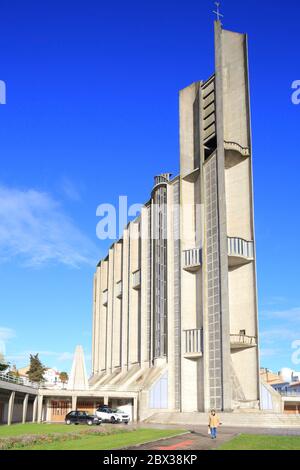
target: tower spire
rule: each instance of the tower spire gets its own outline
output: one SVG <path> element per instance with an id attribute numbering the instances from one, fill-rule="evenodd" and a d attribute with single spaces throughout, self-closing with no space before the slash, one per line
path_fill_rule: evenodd
<path id="1" fill-rule="evenodd" d="M 224 16 L 225 15 L 221 14 L 220 9 L 220 4 L 221 6 L 220 2 L 215 2 L 216 8 L 217 9 L 212 12 L 216 15 L 217 19 L 217 21 L 221 22 L 220 19 L 224 17 Z"/>

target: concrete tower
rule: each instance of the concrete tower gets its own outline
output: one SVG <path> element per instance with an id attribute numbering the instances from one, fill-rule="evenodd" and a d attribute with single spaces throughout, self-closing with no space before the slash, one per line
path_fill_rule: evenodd
<path id="1" fill-rule="evenodd" d="M 224 30 L 218 20 L 215 24 L 215 73 L 208 81 L 195 83 L 180 92 L 180 139 L 182 223 L 186 231 L 181 240 L 183 251 L 190 251 L 189 242 L 194 237 L 195 248 L 201 249 L 202 255 L 201 267 L 192 274 L 186 269 L 182 269 L 181 286 L 181 315 L 184 329 L 203 328 L 203 358 L 198 361 L 182 360 L 182 406 L 185 410 L 196 407 L 196 395 L 192 404 L 190 392 L 191 381 L 197 389 L 197 398 L 200 409 L 214 408 L 228 410 L 243 403 L 254 404 L 258 401 L 258 341 L 254 229 L 253 214 L 252 159 L 248 72 L 247 39 L 246 35 Z M 202 217 L 185 215 L 185 208 L 199 204 L 203 206 Z"/>
<path id="2" fill-rule="evenodd" d="M 228 411 L 238 408 L 258 407 L 259 387 L 258 339 L 252 173 L 252 153 L 249 96 L 247 45 L 246 35 L 224 30 L 218 20 L 215 24 L 215 73 L 207 80 L 194 83 L 180 92 L 180 175 L 172 179 L 169 173 L 156 176 L 150 198 L 143 208 L 140 216 L 126 227 L 122 238 L 112 245 L 106 258 L 99 262 L 94 280 L 93 343 L 91 387 L 95 390 L 118 393 L 119 398 L 139 395 L 139 418 L 147 417 L 156 410 L 191 411 L 206 411 L 212 408 Z"/>

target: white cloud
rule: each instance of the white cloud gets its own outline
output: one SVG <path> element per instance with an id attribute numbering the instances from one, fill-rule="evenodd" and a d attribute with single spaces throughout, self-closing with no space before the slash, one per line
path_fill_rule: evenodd
<path id="1" fill-rule="evenodd" d="M 71 180 L 65 177 L 62 180 L 61 184 L 61 188 L 65 196 L 70 200 L 76 202 L 81 201 L 81 195 L 79 190 Z"/>
<path id="2" fill-rule="evenodd" d="M 284 304 L 287 300 L 285 297 L 281 296 L 273 296 L 262 302 L 262 305 L 267 306 L 275 306 L 279 304 Z"/>
<path id="3" fill-rule="evenodd" d="M 73 358 L 74 353 L 68 352 L 60 352 L 52 351 L 44 350 L 46 351 L 40 350 L 40 351 L 31 349 L 33 350 L 31 350 L 21 351 L 21 352 L 7 356 L 8 360 L 13 361 L 20 362 L 24 362 L 24 364 L 28 364 L 29 362 L 30 355 L 34 355 L 38 353 L 40 358 L 44 361 L 46 360 L 46 361 L 54 359 L 61 362 L 66 361 L 72 360 Z"/>
<path id="4" fill-rule="evenodd" d="M 0 327 L 0 354 L 5 355 L 6 351 L 6 342 L 15 337 L 16 335 L 15 331 L 13 329 L 5 327 Z"/>
<path id="5" fill-rule="evenodd" d="M 12 364 L 17 364 L 18 368 L 27 366 L 29 363 L 30 354 L 34 355 L 38 352 L 40 358 L 42 362 L 46 367 L 50 367 L 54 369 L 61 370 L 63 368 L 70 369 L 74 356 L 74 352 L 67 352 L 47 351 L 49 350 L 41 351 L 36 350 L 27 350 L 23 351 L 13 354 L 7 356 L 6 359 Z M 89 366 L 91 359 L 91 354 L 85 354 L 85 361 L 87 366 Z"/>
<path id="6" fill-rule="evenodd" d="M 282 310 L 266 311 L 262 311 L 261 314 L 264 318 L 272 320 L 284 320 L 289 323 L 296 323 L 300 322 L 300 307 L 294 307 L 294 308 Z"/>
<path id="7" fill-rule="evenodd" d="M 68 352 L 62 352 L 64 353 L 59 353 L 57 356 L 57 360 L 62 362 L 65 361 L 73 360 L 74 353 Z"/>
<path id="8" fill-rule="evenodd" d="M 266 311 L 262 312 L 261 317 L 262 323 L 264 326 L 260 333 L 260 339 L 261 347 L 260 354 L 262 358 L 276 358 L 278 362 L 284 360 L 295 364 L 295 357 L 299 358 L 299 352 L 293 350 L 295 349 L 294 345 L 296 340 L 300 340 L 300 308 L 298 307 L 282 310 Z"/>
<path id="9" fill-rule="evenodd" d="M 59 203 L 52 198 L 49 194 L 37 191 L 33 189 L 21 190 L 0 186 L 0 262 L 7 261 L 13 257 L 20 259 L 24 265 L 36 267 L 51 263 L 62 264 L 73 267 L 78 267 L 83 264 L 94 264 L 97 258 L 97 248 L 76 226 L 72 219 L 65 214 Z"/>
<path id="10" fill-rule="evenodd" d="M 260 356 L 261 358 L 266 357 L 273 357 L 278 355 L 279 351 L 278 349 L 268 348 L 261 348 L 260 351 Z"/>
<path id="11" fill-rule="evenodd" d="M 260 334 L 260 338 L 264 345 L 271 344 L 275 342 L 284 341 L 292 341 L 298 338 L 300 333 L 294 330 L 296 329 L 293 328 L 272 328 L 274 329 L 263 330 Z"/>
<path id="12" fill-rule="evenodd" d="M 0 327 L 0 340 L 5 341 L 6 341 L 15 337 L 16 335 L 15 331 L 13 329 L 5 327 Z"/>

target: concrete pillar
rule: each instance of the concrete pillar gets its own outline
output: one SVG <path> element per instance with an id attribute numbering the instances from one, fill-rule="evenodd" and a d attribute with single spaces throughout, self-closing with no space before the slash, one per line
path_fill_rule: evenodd
<path id="1" fill-rule="evenodd" d="M 13 418 L 14 404 L 15 396 L 15 392 L 11 392 L 8 405 L 8 413 L 7 424 L 10 425 L 11 425 Z"/>
<path id="2" fill-rule="evenodd" d="M 50 423 L 52 415 L 51 405 L 51 401 L 48 397 L 45 401 L 45 412 L 46 410 L 45 417 L 45 421 Z"/>
<path id="3" fill-rule="evenodd" d="M 76 410 L 77 408 L 77 396 L 72 396 L 72 410 Z"/>
<path id="4" fill-rule="evenodd" d="M 26 422 L 27 413 L 28 405 L 29 394 L 25 394 L 23 401 L 23 405 L 22 418 L 22 423 L 25 424 Z"/>
<path id="5" fill-rule="evenodd" d="M 43 404 L 43 395 L 39 395 L 38 397 L 37 410 L 38 410 L 37 415 L 37 422 L 41 423 L 42 421 Z"/>
<path id="6" fill-rule="evenodd" d="M 136 396 L 133 400 L 133 421 L 136 422 L 138 421 L 138 399 Z"/>
<path id="7" fill-rule="evenodd" d="M 38 397 L 39 396 L 35 396 L 33 404 L 33 410 L 32 421 L 33 423 L 36 422 L 37 409 Z"/>
<path id="8" fill-rule="evenodd" d="M 108 396 L 104 396 L 103 399 L 103 401 L 104 405 L 108 405 L 109 397 Z"/>

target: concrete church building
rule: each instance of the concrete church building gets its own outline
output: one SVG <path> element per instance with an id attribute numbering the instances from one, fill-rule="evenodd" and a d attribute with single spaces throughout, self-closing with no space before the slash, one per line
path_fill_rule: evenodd
<path id="1" fill-rule="evenodd" d="M 143 420 L 158 410 L 185 412 L 206 411 L 212 408 L 229 411 L 239 408 L 259 408 L 259 378 L 256 270 L 253 211 L 252 156 L 248 74 L 247 36 L 222 29 L 221 22 L 215 21 L 215 73 L 207 80 L 194 83 L 180 92 L 180 174 L 172 180 L 170 174 L 158 175 L 155 179 L 150 198 L 143 208 L 140 216 L 126 227 L 122 238 L 111 247 L 106 258 L 99 262 L 94 279 L 94 298 L 91 390 L 103 392 L 109 396 L 110 391 L 121 398 L 129 392 L 138 393 L 138 417 Z"/>

